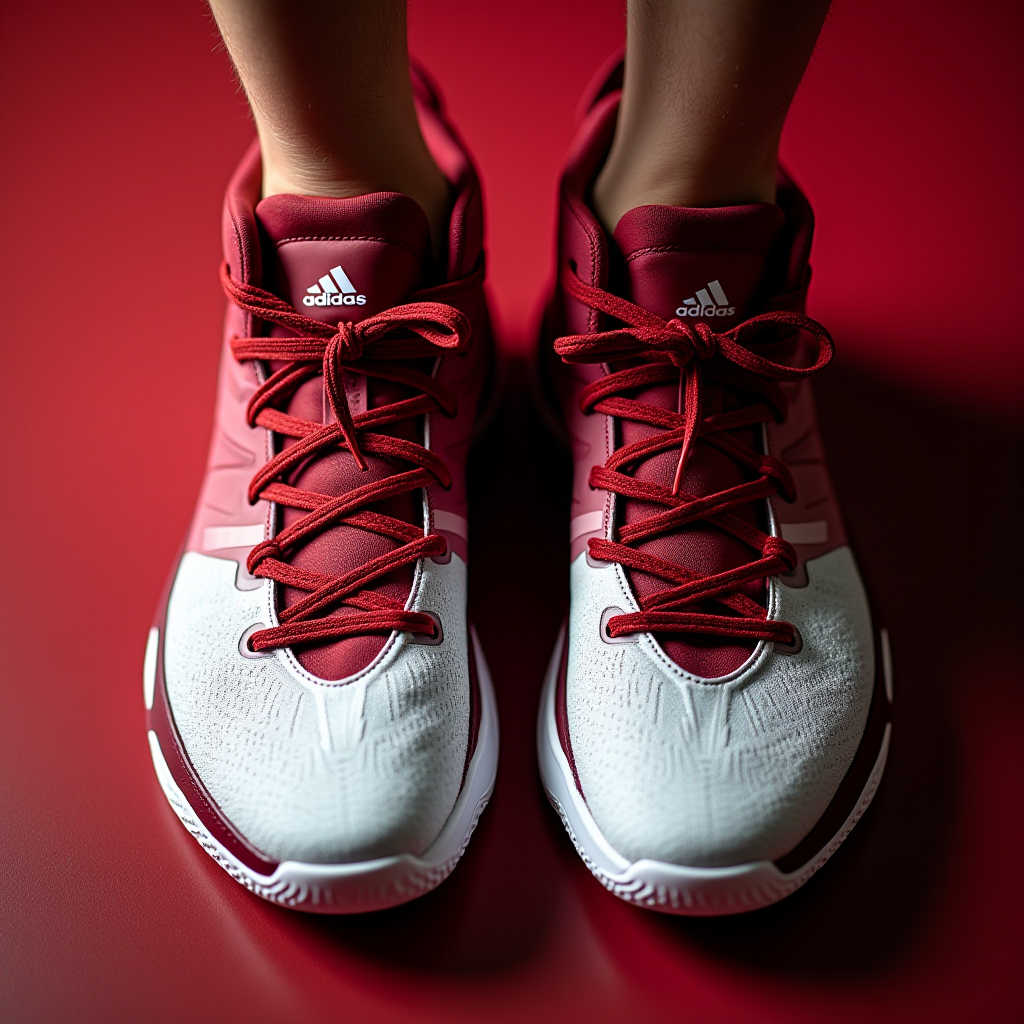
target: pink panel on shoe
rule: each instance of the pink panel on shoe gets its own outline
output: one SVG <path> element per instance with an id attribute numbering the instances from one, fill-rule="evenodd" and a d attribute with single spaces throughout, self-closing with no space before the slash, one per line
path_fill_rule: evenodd
<path id="1" fill-rule="evenodd" d="M 261 175 L 258 147 L 253 146 L 231 183 L 225 203 L 224 250 L 232 276 L 276 293 L 308 316 L 329 323 L 359 320 L 409 300 L 417 290 L 433 283 L 429 229 L 424 213 L 412 199 L 392 192 L 347 199 L 275 195 L 259 202 Z M 255 472 L 271 455 L 268 431 L 247 426 L 244 409 L 259 383 L 253 363 L 238 363 L 230 353 L 230 339 L 267 329 L 229 303 L 218 396 L 218 410 L 207 475 L 189 537 L 188 548 L 245 561 L 256 530 L 268 522 L 269 504 L 248 505 L 247 488 Z M 433 504 L 450 525 L 467 519 L 464 465 L 492 343 L 482 286 L 453 302 L 469 316 L 474 332 L 468 352 L 441 359 L 438 375 L 458 396 L 457 414 L 430 416 L 429 443 L 445 460 L 454 477 L 451 488 L 431 487 Z M 446 169 L 456 173 L 448 259 L 463 277 L 482 259 L 482 213 L 478 183 L 470 163 L 432 104 L 419 104 L 425 131 L 445 153 Z M 389 537 L 338 525 L 315 536 L 288 557 L 294 566 L 340 576 L 399 545 Z M 338 495 L 404 468 L 383 457 L 367 455 L 368 470 L 362 473 L 346 451 L 324 454 L 296 468 L 287 482 L 310 491 Z M 295 650 L 304 667 L 322 678 L 339 679 L 359 671 L 377 655 L 387 638 L 373 635 Z M 402 385 L 354 374 L 345 374 L 351 409 L 356 412 L 410 397 L 414 392 Z M 301 384 L 288 403 L 287 412 L 314 423 L 334 420 L 320 376 Z M 421 527 L 423 519 L 420 491 L 377 503 L 371 508 Z M 407 567 L 377 581 L 372 589 L 404 603 L 410 592 L 414 567 Z M 407 420 L 379 430 L 423 444 L 422 421 Z M 465 529 L 442 529 L 451 550 L 468 559 Z M 285 608 L 303 596 L 305 592 L 279 586 L 278 603 Z M 305 513 L 285 508 L 280 525 L 290 524 Z M 288 332 L 273 326 L 268 333 L 279 336 Z M 244 540 L 237 548 L 220 545 Z M 294 441 L 279 437 L 285 447 Z"/>
<path id="2" fill-rule="evenodd" d="M 572 261 L 578 276 L 589 284 L 606 288 L 608 281 L 608 256 L 605 235 L 581 197 L 600 165 L 611 143 L 617 106 L 616 95 L 602 100 L 584 121 L 570 154 L 561 194 L 559 270 L 566 261 Z M 584 415 L 578 407 L 578 396 L 583 387 L 605 375 L 601 366 L 577 365 L 558 369 L 555 380 L 571 445 L 575 468 L 569 521 L 580 521 L 581 517 L 602 512 L 606 526 L 611 512 L 611 497 L 606 491 L 591 488 L 588 481 L 591 466 L 605 463 L 613 450 L 612 419 L 596 414 Z M 562 332 L 584 333 L 597 327 L 598 317 L 593 311 L 556 289 L 556 316 L 564 326 Z M 578 533 L 570 542 L 570 558 L 574 559 L 586 550 L 589 537 L 603 536 L 605 531 L 601 529 Z"/>
<path id="3" fill-rule="evenodd" d="M 230 302 L 226 310 L 214 426 L 205 476 L 186 542 L 186 549 L 244 561 L 249 548 L 206 550 L 206 530 L 266 525 L 270 506 L 263 501 L 252 507 L 245 498 L 250 478 L 268 457 L 268 433 L 261 428 L 251 429 L 245 421 L 245 408 L 258 383 L 252 364 L 239 364 L 230 353 L 230 338 L 251 334 L 252 318 Z M 263 264 L 254 210 L 260 196 L 262 172 L 258 143 L 253 141 L 232 178 L 226 192 L 222 218 L 222 244 L 225 259 L 233 276 L 244 282 L 258 285 L 262 282 Z"/>
<path id="4" fill-rule="evenodd" d="M 268 526 L 269 503 L 248 504 L 246 495 L 249 482 L 258 467 L 264 464 L 269 454 L 267 430 L 247 426 L 244 409 L 259 384 L 252 364 L 239 364 L 230 353 L 230 339 L 252 333 L 251 317 L 229 302 L 226 311 L 214 424 L 205 476 L 186 542 L 186 550 L 245 560 L 250 547 L 211 550 L 206 543 L 207 531 L 241 527 Z M 234 277 L 257 286 L 262 282 L 263 263 L 254 209 L 260 194 L 262 173 L 258 143 L 253 142 L 232 178 L 226 192 L 222 220 L 223 255 Z"/>
<path id="5" fill-rule="evenodd" d="M 783 459 L 792 472 L 796 486 L 796 498 L 791 504 L 778 495 L 770 499 L 774 517 L 781 527 L 782 537 L 794 543 L 800 563 L 792 576 L 800 579 L 803 575 L 801 569 L 804 562 L 821 556 L 847 543 L 847 537 L 834 495 L 823 448 L 817 426 L 812 389 L 807 382 L 799 382 L 784 387 L 790 402 L 788 416 L 782 425 L 771 421 L 767 426 L 769 452 Z M 785 528 L 806 525 L 803 530 Z M 817 529 L 811 529 L 812 524 L 821 524 Z"/>
<path id="6" fill-rule="evenodd" d="M 186 550 L 244 560 L 252 544 L 239 551 L 211 547 L 207 540 L 209 531 L 258 525 L 267 528 L 269 504 L 262 501 L 250 506 L 247 498 L 248 484 L 257 470 L 268 459 L 268 435 L 265 429 L 248 427 L 245 416 L 246 405 L 257 387 L 256 375 L 252 364 L 242 364 L 235 361 L 226 343 L 220 365 L 216 412 L 206 472 L 187 539 Z"/>
<path id="7" fill-rule="evenodd" d="M 583 415 L 574 402 L 565 417 L 575 466 L 570 514 L 570 523 L 584 524 L 588 521 L 594 524 L 590 529 L 577 528 L 570 537 L 570 561 L 574 560 L 586 549 L 589 538 L 606 536 L 608 522 L 612 512 L 612 496 L 602 489 L 592 488 L 588 481 L 591 466 L 604 464 L 613 452 L 613 423 L 612 418 L 596 414 Z M 567 368 L 566 377 L 573 383 L 572 392 L 578 394 L 587 383 L 601 375 L 600 367 L 579 366 Z M 596 526 L 599 514 L 603 525 Z"/>

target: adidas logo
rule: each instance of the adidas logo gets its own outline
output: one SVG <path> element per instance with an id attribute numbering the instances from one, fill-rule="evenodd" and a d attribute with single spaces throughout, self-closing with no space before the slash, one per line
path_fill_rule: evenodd
<path id="1" fill-rule="evenodd" d="M 708 283 L 707 288 L 700 289 L 695 293 L 695 297 L 685 299 L 682 305 L 675 312 L 677 317 L 699 317 L 730 316 L 736 314 L 736 308 L 728 303 L 727 297 L 719 281 L 715 280 Z"/>
<path id="2" fill-rule="evenodd" d="M 365 305 L 367 296 L 359 293 L 343 269 L 340 265 L 331 269 L 330 273 L 320 278 L 318 283 L 307 288 L 307 293 L 303 298 L 303 303 L 308 306 L 315 306 Z"/>

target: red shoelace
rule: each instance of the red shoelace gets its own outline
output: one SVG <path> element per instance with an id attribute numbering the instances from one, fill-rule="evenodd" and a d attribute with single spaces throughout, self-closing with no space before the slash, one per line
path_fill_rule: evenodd
<path id="1" fill-rule="evenodd" d="M 482 268 L 463 280 L 416 293 L 414 302 L 394 307 L 357 323 L 328 324 L 309 318 L 270 292 L 234 280 L 223 263 L 220 277 L 228 299 L 260 320 L 276 324 L 296 333 L 284 338 L 254 337 L 232 339 L 231 348 L 235 359 L 286 363 L 259 386 L 247 406 L 247 422 L 296 441 L 275 454 L 254 476 L 247 491 L 250 504 L 263 500 L 308 513 L 251 550 L 246 566 L 251 574 L 307 593 L 299 601 L 278 611 L 278 626 L 254 632 L 248 642 L 253 651 L 334 641 L 346 637 L 400 630 L 434 637 L 437 626 L 427 613 L 407 611 L 401 603 L 368 589 L 374 581 L 419 559 L 446 554 L 446 539 L 402 520 L 365 509 L 370 504 L 437 483 L 447 489 L 452 477 L 443 460 L 420 444 L 373 430 L 434 411 L 455 414 L 457 402 L 452 390 L 407 362 L 465 349 L 470 337 L 471 324 L 463 312 L 440 300 L 460 296 L 480 285 Z M 402 545 L 340 577 L 293 567 L 286 561 L 288 554 L 328 528 L 342 523 L 394 539 Z M 335 496 L 300 489 L 284 482 L 295 467 L 333 449 L 349 450 L 360 469 L 367 469 L 364 453 L 405 461 L 413 466 Z M 343 379 L 343 370 L 411 387 L 421 394 L 351 415 Z M 291 416 L 279 408 L 303 382 L 321 374 L 336 422 L 327 425 Z M 341 617 L 326 614 L 344 603 L 350 611 Z"/>
<path id="2" fill-rule="evenodd" d="M 667 321 L 626 300 L 584 283 L 568 265 L 560 278 L 564 290 L 585 305 L 620 321 L 622 327 L 591 334 L 563 336 L 555 340 L 554 349 L 565 363 L 608 363 L 627 359 L 631 364 L 588 385 L 580 396 L 580 409 L 659 428 L 661 434 L 618 448 L 604 465 L 591 468 L 590 485 L 626 498 L 662 506 L 665 510 L 617 529 L 617 540 L 589 539 L 590 557 L 622 565 L 666 581 L 673 586 L 638 601 L 642 611 L 614 616 L 607 623 L 612 638 L 642 632 L 693 633 L 792 644 L 796 634 L 791 623 L 767 620 L 767 610 L 739 589 L 748 583 L 796 568 L 797 554 L 789 542 L 765 533 L 730 513 L 730 509 L 780 493 L 787 501 L 796 497 L 792 474 L 782 461 L 739 442 L 729 431 L 785 418 L 788 400 L 776 382 L 802 379 L 822 369 L 833 357 L 833 341 L 824 327 L 807 316 L 783 311 L 760 314 L 719 335 L 701 321 L 691 326 L 676 319 Z M 707 576 L 630 546 L 696 521 L 712 524 L 748 545 L 759 557 L 740 567 Z M 758 476 L 750 481 L 703 497 L 680 489 L 688 460 L 698 437 Z M 679 447 L 679 456 L 671 489 L 635 479 L 622 470 L 654 454 Z M 726 412 L 703 416 L 702 385 L 704 378 L 728 389 L 756 396 L 754 402 Z M 815 337 L 819 350 L 814 365 L 799 369 L 768 360 L 765 355 L 794 349 L 799 330 Z M 678 413 L 628 397 L 624 393 L 678 379 L 680 396 Z M 717 616 L 686 608 L 712 598 L 730 611 Z"/>

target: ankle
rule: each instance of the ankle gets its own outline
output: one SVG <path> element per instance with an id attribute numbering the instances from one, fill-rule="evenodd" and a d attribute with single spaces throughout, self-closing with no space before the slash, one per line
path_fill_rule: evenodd
<path id="1" fill-rule="evenodd" d="M 402 152 L 397 145 L 383 145 L 379 148 L 388 158 L 379 166 L 356 166 L 352 163 L 312 157 L 302 153 L 291 152 L 260 132 L 263 167 L 262 196 L 288 194 L 335 198 L 349 198 L 385 191 L 402 193 L 415 200 L 425 213 L 430 227 L 433 256 L 437 270 L 444 272 L 450 214 L 450 185 L 424 146 L 401 147 L 410 151 Z"/>
<path id="2" fill-rule="evenodd" d="M 717 207 L 759 203 L 774 203 L 776 196 L 776 164 L 774 158 L 749 162 L 742 166 L 723 161 L 687 166 L 680 161 L 664 167 L 644 158 L 644 151 L 639 147 L 629 147 L 631 160 L 622 159 L 623 148 L 614 147 L 595 182 L 592 192 L 592 206 L 599 220 L 608 232 L 613 232 L 621 217 L 630 210 L 642 205 L 662 205 L 682 207 Z"/>

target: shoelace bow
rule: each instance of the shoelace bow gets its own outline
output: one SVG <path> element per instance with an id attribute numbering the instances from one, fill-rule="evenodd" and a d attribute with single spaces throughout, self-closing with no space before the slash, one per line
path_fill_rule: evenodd
<path id="1" fill-rule="evenodd" d="M 462 296 L 482 281 L 482 268 L 463 280 L 416 293 L 419 300 L 394 307 L 358 323 L 342 322 L 332 325 L 312 319 L 268 291 L 232 279 L 226 263 L 221 266 L 221 284 L 230 300 L 256 317 L 295 332 L 295 336 L 281 338 L 253 337 L 232 339 L 231 348 L 235 359 L 287 363 L 259 386 L 247 405 L 247 422 L 296 440 L 270 459 L 254 476 L 248 488 L 248 502 L 267 501 L 308 513 L 250 551 L 246 566 L 252 575 L 307 592 L 299 601 L 277 612 L 280 625 L 253 633 L 248 644 L 257 651 L 396 630 L 434 636 L 437 628 L 429 614 L 409 611 L 399 602 L 367 589 L 374 581 L 421 558 L 445 555 L 446 539 L 404 521 L 360 508 L 435 483 L 449 488 L 452 476 L 443 460 L 421 444 L 371 430 L 439 410 L 451 416 L 458 406 L 453 392 L 430 375 L 400 362 L 463 350 L 470 338 L 471 322 L 459 309 L 437 299 Z M 397 540 L 403 545 L 339 577 L 295 567 L 284 560 L 289 553 L 326 529 L 342 523 Z M 293 487 L 283 481 L 300 464 L 334 448 L 350 451 L 360 470 L 367 470 L 364 453 L 403 460 L 415 466 L 334 496 Z M 421 394 L 351 415 L 342 375 L 345 370 L 407 386 Z M 291 416 L 276 406 L 290 398 L 300 384 L 321 373 L 336 423 L 322 424 Z M 357 610 L 340 617 L 325 614 L 341 604 Z"/>
<path id="2" fill-rule="evenodd" d="M 677 319 L 667 321 L 628 301 L 580 281 L 571 265 L 564 268 L 560 282 L 565 291 L 587 306 L 621 321 L 622 327 L 591 334 L 560 336 L 553 348 L 565 363 L 606 363 L 626 359 L 640 362 L 608 374 L 584 388 L 579 403 L 583 413 L 595 412 L 660 428 L 659 435 L 618 448 L 604 465 L 591 468 L 590 486 L 666 508 L 638 523 L 618 527 L 616 541 L 589 539 L 590 556 L 655 576 L 675 585 L 640 600 L 641 611 L 610 617 L 607 629 L 612 638 L 642 632 L 697 633 L 792 644 L 796 633 L 791 623 L 767 620 L 767 610 L 739 590 L 744 584 L 796 568 L 797 554 L 789 542 L 767 534 L 729 512 L 734 508 L 779 493 L 789 502 L 796 497 L 793 476 L 784 462 L 740 442 L 727 431 L 785 417 L 789 400 L 776 382 L 803 379 L 825 367 L 833 356 L 833 341 L 824 327 L 809 317 L 785 311 L 760 314 L 719 335 L 701 321 L 691 326 Z M 760 557 L 740 567 L 707 576 L 630 546 L 700 519 L 726 532 L 751 547 Z M 680 487 L 696 439 L 712 445 L 758 476 L 754 480 L 705 496 L 690 495 Z M 807 331 L 818 341 L 818 355 L 813 367 L 795 368 L 773 362 L 749 347 L 758 334 L 770 333 L 762 352 L 787 346 L 777 338 L 778 328 Z M 678 446 L 679 453 L 672 489 L 637 480 L 621 471 L 630 464 Z M 760 401 L 731 411 L 703 416 L 702 379 L 757 395 Z M 621 394 L 670 381 L 679 376 L 679 412 L 673 412 Z M 715 615 L 684 609 L 710 597 L 734 614 Z"/>

